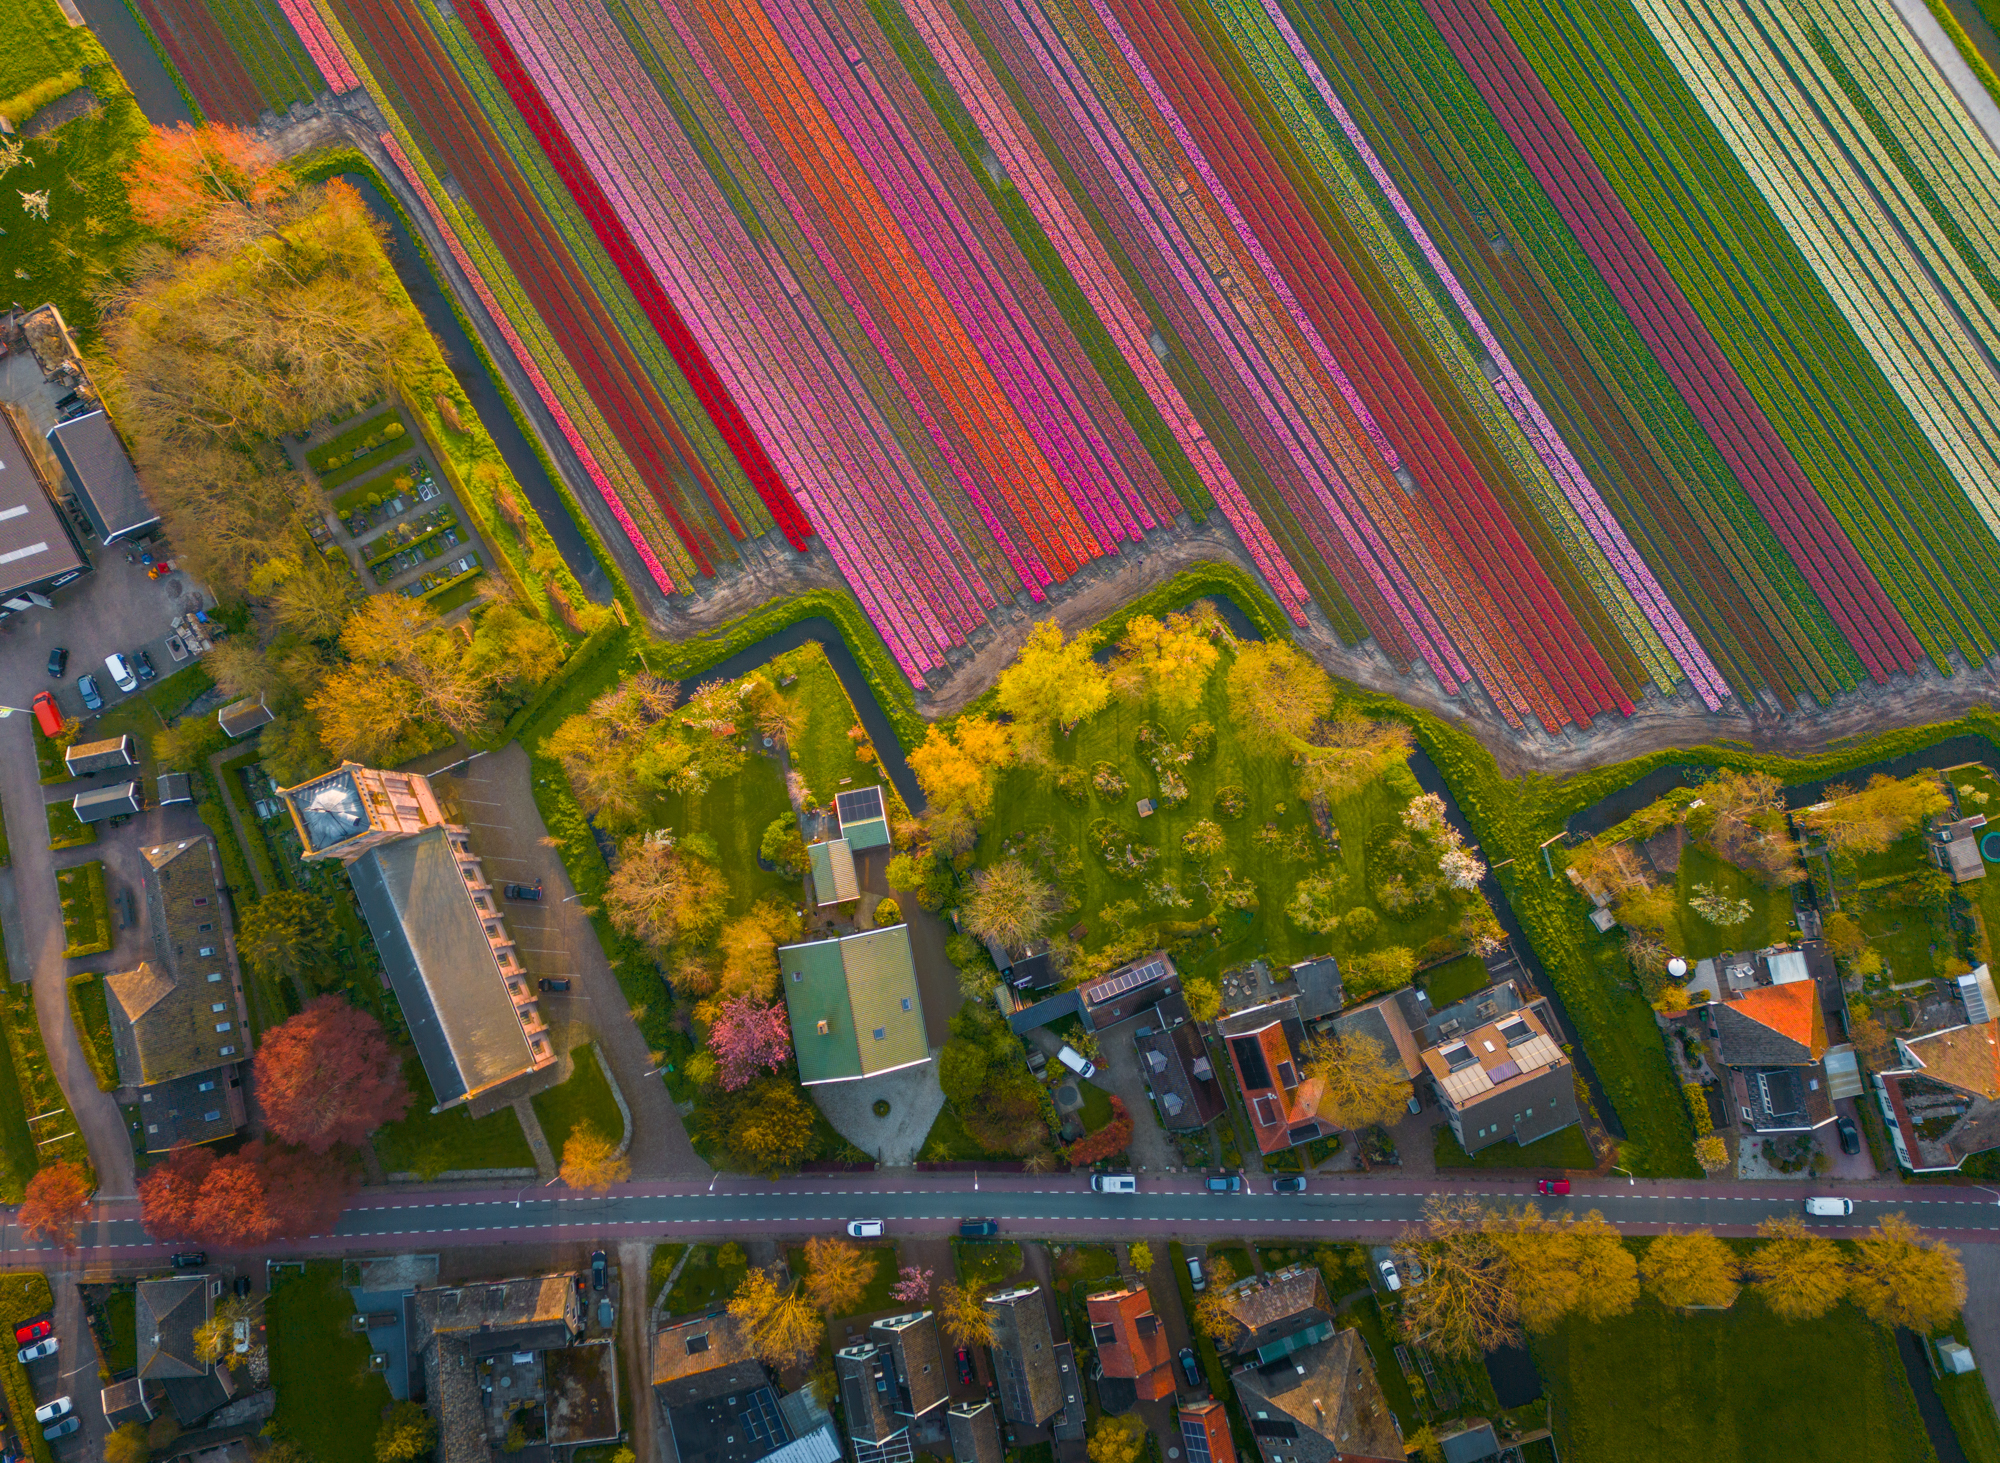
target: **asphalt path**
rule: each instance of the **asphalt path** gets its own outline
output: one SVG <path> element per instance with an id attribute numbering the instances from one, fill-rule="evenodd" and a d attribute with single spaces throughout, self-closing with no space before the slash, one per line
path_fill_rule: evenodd
<path id="1" fill-rule="evenodd" d="M 1146 1178 L 1135 1195 L 1095 1194 L 1084 1175 L 877 1174 L 802 1177 L 771 1182 L 720 1174 L 710 1183 L 628 1185 L 598 1194 L 550 1194 L 547 1188 L 370 1190 L 326 1235 L 254 1249 L 259 1256 L 340 1254 L 593 1239 L 720 1239 L 740 1235 L 805 1235 L 837 1231 L 856 1218 L 882 1218 L 891 1236 L 949 1234 L 967 1219 L 994 1219 L 1003 1235 L 1062 1237 L 1162 1237 L 1205 1242 L 1243 1235 L 1311 1239 L 1393 1240 L 1419 1219 L 1429 1195 L 1472 1194 L 1496 1204 L 1538 1203 L 1546 1212 L 1598 1210 L 1622 1232 L 1640 1236 L 1700 1225 L 1726 1235 L 1749 1235 L 1763 1219 L 1800 1213 L 1806 1190 L 1797 1185 L 1601 1180 L 1578 1183 L 1567 1198 L 1537 1198 L 1534 1182 L 1475 1179 L 1456 1185 L 1382 1179 L 1330 1181 L 1303 1195 L 1209 1193 L 1201 1178 Z M 1856 1237 L 1887 1213 L 1902 1212 L 1929 1234 L 1961 1243 L 2000 1243 L 2000 1193 L 1972 1188 L 1873 1186 L 1841 1189 L 1855 1204 L 1851 1217 L 1807 1220 L 1833 1237 Z M 128 1265 L 158 1264 L 180 1247 L 152 1242 L 140 1225 L 136 1204 L 128 1201 L 99 1204 L 78 1240 L 83 1260 Z M 52 1246 L 25 1244 L 10 1211 L 0 1227 L 0 1266 L 40 1268 L 52 1263 Z"/>

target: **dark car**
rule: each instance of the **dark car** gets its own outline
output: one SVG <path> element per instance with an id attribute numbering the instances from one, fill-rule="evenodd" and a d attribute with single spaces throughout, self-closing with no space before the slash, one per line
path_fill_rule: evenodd
<path id="1" fill-rule="evenodd" d="M 180 1252 L 173 1255 L 171 1262 L 174 1269 L 190 1269 L 199 1268 L 207 1263 L 206 1252 L 196 1251 L 194 1252 Z"/>
<path id="2" fill-rule="evenodd" d="M 248 1298 L 252 1290 L 252 1282 L 250 1276 L 246 1274 L 239 1274 L 234 1281 L 234 1294 L 239 1298 Z"/>
<path id="3" fill-rule="evenodd" d="M 95 711 L 103 709 L 104 703 L 94 677 L 87 673 L 80 676 L 77 686 L 84 705 L 89 710 Z"/>
<path id="4" fill-rule="evenodd" d="M 512 900 L 539 901 L 543 898 L 543 883 L 538 880 L 534 885 L 508 884 L 504 886 L 505 897 Z"/>
<path id="5" fill-rule="evenodd" d="M 1857 1127 L 1852 1119 L 1842 1115 L 1837 1121 L 1837 1130 L 1842 1151 L 1849 1156 L 1860 1154 L 1861 1145 Z"/>
<path id="6" fill-rule="evenodd" d="M 1177 1360 L 1189 1387 L 1199 1387 L 1202 1383 L 1202 1377 L 1194 1349 L 1183 1347 L 1178 1354 Z"/>
<path id="7" fill-rule="evenodd" d="M 148 651 L 140 650 L 134 653 L 133 659 L 139 680 L 145 682 L 155 679 L 157 673 Z"/>
<path id="8" fill-rule="evenodd" d="M 539 990 L 546 993 L 553 992 L 567 992 L 570 988 L 571 983 L 569 978 L 541 978 L 538 982 Z"/>
<path id="9" fill-rule="evenodd" d="M 1307 1179 L 1302 1175 L 1283 1175 L 1273 1179 L 1273 1191 L 1279 1193 L 1301 1193 L 1307 1191 Z"/>
<path id="10" fill-rule="evenodd" d="M 968 1348 L 961 1346 L 955 1351 L 960 1384 L 971 1387 L 975 1382 L 975 1374 L 970 1352 Z"/>
<path id="11" fill-rule="evenodd" d="M 50 651 L 47 666 L 48 674 L 54 678 L 60 678 L 65 674 L 68 655 L 67 648 L 58 646 Z"/>
<path id="12" fill-rule="evenodd" d="M 995 1236 L 999 1232 L 997 1222 L 990 1220 L 974 1220 L 961 1223 L 959 1232 L 961 1236 L 966 1238 Z"/>
<path id="13" fill-rule="evenodd" d="M 17 1345 L 26 1346 L 41 1340 L 51 1334 L 53 1324 L 48 1320 L 40 1320 L 17 1327 L 15 1335 Z"/>
<path id="14" fill-rule="evenodd" d="M 1206 1182 L 1207 1191 L 1214 1193 L 1237 1193 L 1243 1190 L 1243 1182 L 1240 1176 L 1227 1176 L 1225 1177 L 1211 1177 Z"/>
<path id="15" fill-rule="evenodd" d="M 607 1254 L 601 1250 L 593 1253 L 591 1257 L 591 1278 L 593 1290 L 601 1293 L 606 1289 L 608 1273 Z"/>

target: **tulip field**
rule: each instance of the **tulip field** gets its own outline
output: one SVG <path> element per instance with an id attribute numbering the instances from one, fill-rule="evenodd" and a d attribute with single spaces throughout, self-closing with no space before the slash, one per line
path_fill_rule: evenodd
<path id="1" fill-rule="evenodd" d="M 193 89 L 225 117 L 305 88 L 368 89 L 387 124 L 382 146 L 421 202 L 655 588 L 678 595 L 763 557 L 825 550 L 913 681 L 933 674 L 995 617 L 1194 519 L 1226 523 L 1283 608 L 1514 724 L 1556 732 L 1657 696 L 1785 709 L 1873 681 L 1984 664 L 2000 639 L 2000 160 L 1885 0 L 402 0 L 138 0 Z"/>

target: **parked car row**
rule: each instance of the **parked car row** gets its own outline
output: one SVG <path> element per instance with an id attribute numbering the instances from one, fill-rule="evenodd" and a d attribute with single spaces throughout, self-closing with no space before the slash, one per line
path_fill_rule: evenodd
<path id="1" fill-rule="evenodd" d="M 59 1351 L 59 1340 L 53 1333 L 53 1321 L 45 1317 L 16 1325 L 17 1362 L 23 1365 L 57 1355 Z M 81 1420 L 75 1413 L 72 1397 L 63 1395 L 37 1407 L 34 1414 L 35 1422 L 42 1426 L 44 1439 L 53 1440 L 72 1435 L 80 1429 Z"/>
<path id="2" fill-rule="evenodd" d="M 117 651 L 105 658 L 105 672 L 121 692 L 129 693 L 137 690 L 141 683 L 153 681 L 158 673 L 149 652 L 141 649 L 128 656 Z M 34 697 L 33 710 L 45 733 L 53 738 L 61 728 L 61 715 L 50 692 L 41 692 Z M 84 673 L 78 677 L 77 689 L 85 708 L 90 711 L 103 710 L 104 698 L 94 674 Z M 60 680 L 66 671 L 69 653 L 66 647 L 57 646 L 51 650 L 47 664 L 49 677 Z"/>

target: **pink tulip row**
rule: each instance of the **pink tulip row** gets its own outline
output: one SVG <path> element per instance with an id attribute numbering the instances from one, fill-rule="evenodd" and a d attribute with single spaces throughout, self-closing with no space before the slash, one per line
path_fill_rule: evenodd
<path id="1" fill-rule="evenodd" d="M 553 391 L 505 312 L 501 310 L 485 281 L 394 134 L 382 132 L 379 141 L 423 205 L 454 258 L 554 420 L 565 440 L 579 458 L 595 487 L 662 593 L 674 594 L 676 586 L 619 497 L 569 415 Z"/>
<path id="2" fill-rule="evenodd" d="M 314 6 L 313 0 L 277 0 L 281 8 L 334 94 L 343 94 L 357 89 L 361 84 L 355 71 Z"/>

